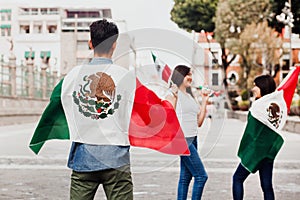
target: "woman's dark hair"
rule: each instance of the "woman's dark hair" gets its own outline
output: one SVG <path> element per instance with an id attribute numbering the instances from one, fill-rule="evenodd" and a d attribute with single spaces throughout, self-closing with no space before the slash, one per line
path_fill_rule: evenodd
<path id="1" fill-rule="evenodd" d="M 260 88 L 261 94 L 261 96 L 263 96 L 271 93 L 275 91 L 276 87 L 276 84 L 273 78 L 269 75 L 263 75 L 256 77 L 254 80 L 255 85 Z"/>
<path id="2" fill-rule="evenodd" d="M 117 27 L 113 22 L 109 22 L 106 19 L 100 20 L 93 22 L 90 26 L 90 35 L 92 44 L 96 53 L 107 53 L 111 50 L 113 43 L 117 40 L 119 32 L 118 28 Z"/>
<path id="3" fill-rule="evenodd" d="M 182 84 L 185 77 L 185 76 L 189 74 L 191 70 L 191 68 L 184 65 L 177 65 L 173 71 L 171 78 L 172 83 L 176 84 L 178 88 Z M 193 95 L 190 87 L 189 87 L 185 90 L 193 97 L 194 97 Z"/>

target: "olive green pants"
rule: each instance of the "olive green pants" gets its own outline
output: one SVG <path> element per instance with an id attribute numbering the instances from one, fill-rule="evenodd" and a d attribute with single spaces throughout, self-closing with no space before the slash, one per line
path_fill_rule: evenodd
<path id="1" fill-rule="evenodd" d="M 133 200 L 133 187 L 130 169 L 130 165 L 126 165 L 117 169 L 111 169 L 99 171 L 91 172 L 79 172 L 73 171 L 71 176 L 70 199 L 73 200 L 93 200 L 97 190 L 100 184 L 102 184 L 107 198 L 107 200 Z"/>

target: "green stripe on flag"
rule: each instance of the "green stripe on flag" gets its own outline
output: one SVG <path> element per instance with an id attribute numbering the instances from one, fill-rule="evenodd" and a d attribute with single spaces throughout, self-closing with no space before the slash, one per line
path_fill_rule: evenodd
<path id="1" fill-rule="evenodd" d="M 242 138 L 238 152 L 238 155 L 241 159 L 241 163 L 246 169 L 252 173 L 255 173 L 258 169 L 259 165 L 262 160 L 267 159 L 274 160 L 284 142 L 281 136 L 277 133 L 252 116 L 250 111 L 248 117 L 248 122 Z"/>
<path id="2" fill-rule="evenodd" d="M 156 62 L 156 56 L 151 52 L 154 63 Z"/>
<path id="3" fill-rule="evenodd" d="M 62 105 L 61 100 L 61 91 L 63 80 L 61 80 L 57 86 L 54 89 L 50 98 L 50 101 L 43 114 L 34 133 L 29 146 L 32 150 L 34 153 L 38 154 L 43 145 L 47 140 L 54 139 L 69 139 L 69 131 L 66 118 L 65 115 Z"/>

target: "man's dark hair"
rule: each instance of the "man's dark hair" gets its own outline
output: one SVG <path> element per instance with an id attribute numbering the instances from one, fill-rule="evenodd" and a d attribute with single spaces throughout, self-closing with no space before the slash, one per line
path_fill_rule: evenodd
<path id="1" fill-rule="evenodd" d="M 273 78 L 269 75 L 263 75 L 256 77 L 254 80 L 255 85 L 260 88 L 261 92 L 261 96 L 263 96 L 271 93 L 275 91 L 276 88 L 276 84 Z"/>
<path id="2" fill-rule="evenodd" d="M 101 20 L 100 20 L 93 22 L 90 26 L 90 35 L 92 44 L 95 52 L 100 54 L 104 53 L 108 53 L 112 47 L 113 43 L 116 42 L 116 41 L 118 37 L 119 31 L 117 27 L 113 22 L 109 22 L 105 19 Z"/>

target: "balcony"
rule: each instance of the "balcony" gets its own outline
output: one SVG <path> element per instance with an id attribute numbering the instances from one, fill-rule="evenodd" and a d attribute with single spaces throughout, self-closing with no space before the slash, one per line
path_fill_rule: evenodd
<path id="1" fill-rule="evenodd" d="M 89 31 L 89 26 L 92 22 L 96 20 L 100 20 L 102 18 L 67 18 L 62 20 L 62 31 L 68 32 L 69 31 L 76 31 L 74 30 L 81 31 Z"/>

